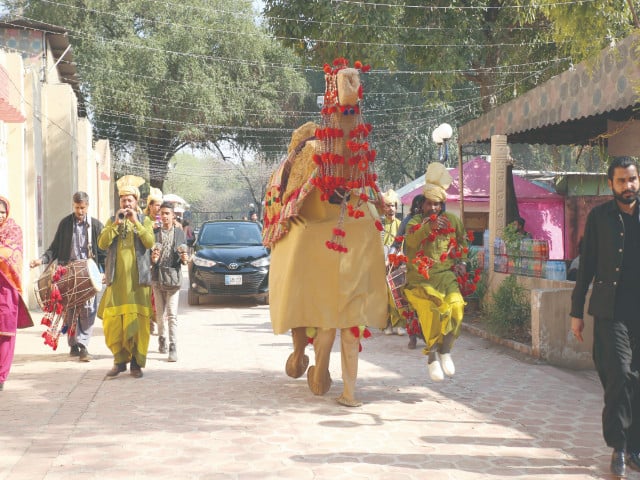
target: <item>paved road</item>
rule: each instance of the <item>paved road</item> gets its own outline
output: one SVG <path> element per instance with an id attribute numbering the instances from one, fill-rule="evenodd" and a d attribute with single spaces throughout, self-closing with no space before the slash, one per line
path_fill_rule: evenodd
<path id="1" fill-rule="evenodd" d="M 385 336 L 377 332 L 363 344 L 358 385 L 363 407 L 354 409 L 339 406 L 334 399 L 341 393 L 340 353 L 334 348 L 330 370 L 335 384 L 324 398 L 310 394 L 305 377 L 295 380 L 284 375 L 284 364 L 291 348 L 289 335 L 273 336 L 267 307 L 245 302 L 188 307 L 182 290 L 180 307 L 178 363 L 168 363 L 157 351 L 157 337 L 153 336 L 144 378 L 137 380 L 125 373 L 110 381 L 103 376 L 113 363 L 98 323 L 90 348 L 95 360 L 86 365 L 70 359 L 66 347 L 54 352 L 42 344 L 40 325 L 20 332 L 14 366 L 0 398 L 0 479 L 86 480 L 91 479 L 319 479 L 344 480 L 387 479 L 575 479 L 606 478 L 610 451 L 602 444 L 600 429 L 601 390 L 593 372 L 571 372 L 542 364 L 463 332 L 453 352 L 459 374 L 440 384 L 430 383 L 421 350 L 410 351 L 406 349 L 407 337 Z"/>

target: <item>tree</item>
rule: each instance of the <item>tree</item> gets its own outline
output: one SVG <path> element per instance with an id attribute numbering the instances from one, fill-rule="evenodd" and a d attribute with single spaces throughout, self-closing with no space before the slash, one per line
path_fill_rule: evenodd
<path id="1" fill-rule="evenodd" d="M 544 38 L 549 32 L 544 20 L 535 19 L 525 29 L 518 24 L 518 9 L 502 8 L 503 2 L 492 1 L 487 8 L 486 1 L 438 2 L 417 0 L 406 4 L 399 2 L 392 7 L 385 1 L 363 3 L 351 1 L 340 2 L 293 0 L 265 0 L 265 11 L 270 31 L 286 45 L 294 49 L 309 63 L 320 64 L 335 56 L 348 56 L 372 64 L 372 72 L 366 82 L 365 101 L 366 109 L 374 126 L 372 141 L 378 151 L 378 166 L 383 182 L 397 185 L 424 173 L 427 162 L 437 159 L 437 149 L 431 139 L 431 131 L 444 120 L 456 126 L 493 107 L 506 96 L 511 96 L 525 74 L 499 68 L 504 64 L 530 62 L 530 56 L 548 56 L 551 49 Z M 450 158 L 457 158 L 456 150 L 452 148 Z M 528 47 L 523 52 L 522 43 Z"/>
<path id="2" fill-rule="evenodd" d="M 627 36 L 635 30 L 640 29 L 640 22 L 638 18 L 638 11 L 640 4 L 637 0 L 601 0 L 597 2 L 562 3 L 552 0 L 541 0 L 540 9 L 553 23 L 553 38 L 564 53 L 573 56 L 574 63 L 587 59 L 596 57 L 601 49 Z"/>
<path id="3" fill-rule="evenodd" d="M 265 11 L 270 31 L 286 45 L 294 49 L 309 63 L 319 64 L 334 56 L 348 56 L 372 63 L 372 77 L 382 77 L 386 80 L 370 81 L 378 90 L 368 89 L 368 112 L 375 114 L 373 138 L 379 140 L 380 169 L 386 179 L 394 182 L 416 170 L 422 171 L 420 163 L 434 147 L 425 142 L 434 127 L 444 121 L 458 126 L 526 91 L 597 51 L 613 39 L 628 35 L 635 21 L 634 0 L 607 0 L 600 2 L 559 2 L 549 0 L 533 3 L 522 0 L 417 0 L 402 2 L 344 0 L 339 2 L 296 0 L 265 0 Z M 404 104 L 392 101 L 400 91 L 405 91 Z M 423 92 L 420 99 L 408 93 Z M 384 125 L 384 133 L 380 135 L 379 123 Z"/>
<path id="4" fill-rule="evenodd" d="M 161 188 L 167 174 L 169 161 L 186 145 L 203 147 L 222 142 L 234 142 L 245 147 L 280 149 L 272 140 L 274 128 L 292 128 L 290 117 L 281 111 L 298 109 L 308 88 L 301 73 L 296 69 L 297 61 L 293 53 L 273 40 L 255 23 L 251 0 L 188 0 L 166 3 L 149 0 L 131 0 L 124 2 L 109 0 L 62 0 L 58 3 L 23 0 L 11 4 L 22 7 L 24 17 L 62 26 L 69 31 L 96 135 L 109 138 L 120 157 L 132 157 L 141 151 L 148 164 L 151 185 Z"/>
<path id="5" fill-rule="evenodd" d="M 252 203 L 256 211 L 260 213 L 260 205 L 264 196 L 264 189 L 272 168 L 258 159 L 250 158 L 250 155 L 242 155 L 230 152 L 232 159 L 223 160 L 219 153 L 204 155 L 200 152 L 196 155 L 182 152 L 177 154 L 171 162 L 168 175 L 164 185 L 164 193 L 176 193 L 188 202 L 195 221 L 194 226 L 205 220 L 224 218 L 229 215 L 238 218 L 247 214 Z"/>

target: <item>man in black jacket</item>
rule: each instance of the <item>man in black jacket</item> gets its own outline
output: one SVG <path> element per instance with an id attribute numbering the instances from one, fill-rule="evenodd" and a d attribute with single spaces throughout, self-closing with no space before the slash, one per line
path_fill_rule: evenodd
<path id="1" fill-rule="evenodd" d="M 39 258 L 30 262 L 31 268 L 57 260 L 59 265 L 65 265 L 71 261 L 92 258 L 100 267 L 104 266 L 104 252 L 97 248 L 97 238 L 103 228 L 103 224 L 98 220 L 88 215 L 89 197 L 87 193 L 79 191 L 73 195 L 73 213 L 63 218 L 59 224 L 54 239 L 46 252 Z M 65 323 L 69 326 L 77 320 L 74 336 L 68 336 L 68 342 L 71 356 L 79 357 L 80 361 L 88 362 L 91 358 L 88 349 L 96 314 L 96 297 L 93 297 L 84 304 L 68 309 Z"/>
<path id="2" fill-rule="evenodd" d="M 593 359 L 601 382 L 604 388 L 603 433 L 605 441 L 613 450 L 610 468 L 613 476 L 625 477 L 626 464 L 635 470 L 640 470 L 640 283 L 637 276 L 640 271 L 640 226 L 638 193 L 640 186 L 637 162 L 628 157 L 617 157 L 611 163 L 608 170 L 608 182 L 615 199 L 593 208 L 587 217 L 580 255 L 580 262 L 572 297 L 571 314 L 571 329 L 577 340 L 582 341 L 584 305 L 586 293 L 593 280 L 593 287 L 588 311 L 594 318 L 594 334 Z"/>

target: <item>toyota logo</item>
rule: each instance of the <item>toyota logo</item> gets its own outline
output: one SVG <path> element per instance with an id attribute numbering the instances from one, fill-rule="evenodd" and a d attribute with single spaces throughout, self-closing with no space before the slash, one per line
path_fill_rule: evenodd
<path id="1" fill-rule="evenodd" d="M 231 270 L 235 270 L 239 268 L 239 265 L 236 263 L 232 263 L 228 265 L 228 268 Z"/>

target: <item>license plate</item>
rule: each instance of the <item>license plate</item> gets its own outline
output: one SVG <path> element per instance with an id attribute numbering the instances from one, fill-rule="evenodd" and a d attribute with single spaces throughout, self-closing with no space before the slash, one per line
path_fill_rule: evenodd
<path id="1" fill-rule="evenodd" d="M 242 285 L 242 275 L 225 275 L 225 285 Z"/>

